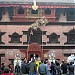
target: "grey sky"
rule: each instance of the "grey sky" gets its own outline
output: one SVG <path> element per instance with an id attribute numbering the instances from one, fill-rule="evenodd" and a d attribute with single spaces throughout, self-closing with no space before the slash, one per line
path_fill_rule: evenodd
<path id="1" fill-rule="evenodd" d="M 74 0 L 35 0 L 38 2 L 55 2 L 68 3 L 74 3 Z M 8 2 L 33 2 L 33 0 L 0 0 L 1 3 L 1 1 Z"/>

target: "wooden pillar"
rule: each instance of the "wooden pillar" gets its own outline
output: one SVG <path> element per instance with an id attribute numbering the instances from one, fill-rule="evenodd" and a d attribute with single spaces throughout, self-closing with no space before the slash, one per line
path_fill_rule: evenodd
<path id="1" fill-rule="evenodd" d="M 5 54 L 0 54 L 0 65 L 1 63 L 1 57 L 5 57 Z"/>
<path id="2" fill-rule="evenodd" d="M 53 21 L 55 21 L 55 9 L 53 9 L 55 8 L 51 9 L 51 17 L 53 17 Z"/>
<path id="3" fill-rule="evenodd" d="M 16 15 L 16 7 L 14 7 L 14 19 Z"/>
<path id="4" fill-rule="evenodd" d="M 1 54 L 0 56 L 0 66 L 1 64 Z"/>

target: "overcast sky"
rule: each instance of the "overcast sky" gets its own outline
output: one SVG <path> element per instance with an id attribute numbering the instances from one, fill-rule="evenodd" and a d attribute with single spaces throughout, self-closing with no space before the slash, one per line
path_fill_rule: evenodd
<path id="1" fill-rule="evenodd" d="M 67 3 L 65 2 L 70 3 L 74 3 L 74 0 L 35 0 L 38 2 L 64 2 Z M 4 1 L 7 2 L 5 1 L 12 2 L 33 2 L 33 0 L 0 0 L 0 1 Z"/>

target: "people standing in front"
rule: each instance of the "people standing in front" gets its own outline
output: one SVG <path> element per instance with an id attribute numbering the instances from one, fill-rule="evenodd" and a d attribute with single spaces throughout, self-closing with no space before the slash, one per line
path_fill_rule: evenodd
<path id="1" fill-rule="evenodd" d="M 5 64 L 6 63 L 2 63 L 1 66 L 2 74 L 4 72 Z"/>
<path id="2" fill-rule="evenodd" d="M 20 69 L 19 63 L 16 63 L 15 69 L 15 73 L 16 75 L 20 75 L 21 73 L 21 67 Z"/>
<path id="3" fill-rule="evenodd" d="M 51 75 L 56 75 L 56 66 L 54 62 L 51 62 Z"/>
<path id="4" fill-rule="evenodd" d="M 74 67 L 73 62 L 70 62 L 69 69 L 69 75 L 74 75 Z"/>
<path id="5" fill-rule="evenodd" d="M 14 74 L 10 72 L 10 68 L 7 66 L 6 65 L 3 72 L 4 73 L 0 75 L 12 75 Z"/>
<path id="6" fill-rule="evenodd" d="M 37 70 L 36 66 L 35 59 L 31 59 L 33 60 L 29 63 L 29 75 L 32 75 L 36 74 Z"/>
<path id="7" fill-rule="evenodd" d="M 51 75 L 51 64 L 49 60 L 46 61 L 47 69 L 47 75 Z"/>
<path id="8" fill-rule="evenodd" d="M 57 75 L 61 75 L 61 67 L 58 61 L 56 64 L 56 71 Z"/>
<path id="9" fill-rule="evenodd" d="M 38 71 L 40 75 L 47 75 L 47 66 L 48 65 L 44 64 L 44 60 L 41 60 L 41 64 L 39 66 Z"/>
<path id="10" fill-rule="evenodd" d="M 27 61 L 26 63 L 26 60 L 24 60 L 21 65 L 21 69 L 22 75 L 25 75 L 29 73 Z"/>
<path id="11" fill-rule="evenodd" d="M 67 73 L 67 62 L 66 64 L 64 60 L 63 59 L 61 66 L 61 71 L 63 75 L 66 75 Z"/>

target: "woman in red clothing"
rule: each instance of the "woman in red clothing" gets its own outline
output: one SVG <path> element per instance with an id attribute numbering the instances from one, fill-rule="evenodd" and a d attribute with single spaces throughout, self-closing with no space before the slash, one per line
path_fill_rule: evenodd
<path id="1" fill-rule="evenodd" d="M 7 67 L 4 68 L 4 73 L 1 75 L 12 75 L 14 74 L 10 73 L 10 69 Z"/>

